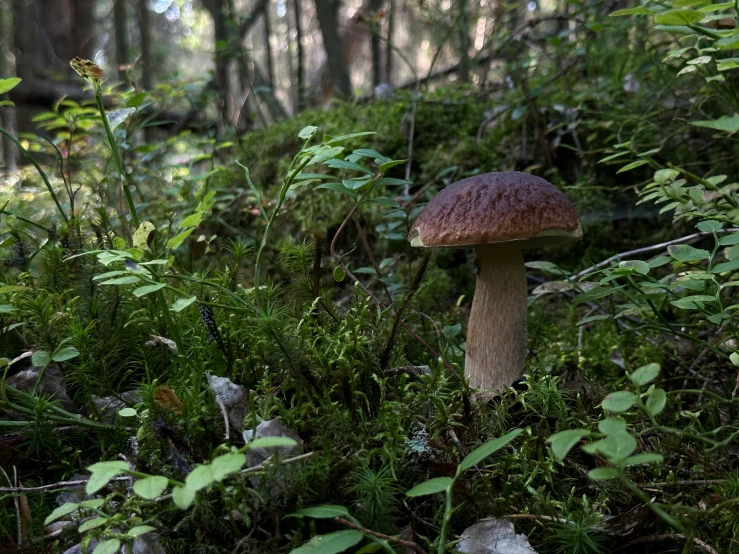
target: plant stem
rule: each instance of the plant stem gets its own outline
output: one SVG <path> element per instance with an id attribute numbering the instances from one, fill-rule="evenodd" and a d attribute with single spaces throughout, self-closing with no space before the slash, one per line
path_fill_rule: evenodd
<path id="1" fill-rule="evenodd" d="M 64 212 L 57 196 L 53 189 L 48 177 L 44 171 L 35 159 L 21 144 L 19 140 L 8 132 L 4 127 L 0 126 L 0 134 L 2 134 L 9 138 L 16 146 L 21 153 L 35 168 L 41 177 L 54 201 L 60 214 L 66 223 L 68 219 Z"/>
<path id="2" fill-rule="evenodd" d="M 124 193 L 131 217 L 131 221 L 137 229 L 139 226 L 139 221 L 135 206 L 128 183 L 128 177 L 125 171 L 124 167 L 117 144 L 112 132 L 103 103 L 102 94 L 100 88 L 95 86 L 95 97 L 97 106 L 101 116 L 106 133 L 119 173 L 119 177 L 121 180 Z"/>

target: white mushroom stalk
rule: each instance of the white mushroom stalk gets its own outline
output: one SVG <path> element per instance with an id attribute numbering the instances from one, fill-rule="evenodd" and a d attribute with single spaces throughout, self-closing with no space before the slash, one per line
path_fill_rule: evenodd
<path id="1" fill-rule="evenodd" d="M 465 376 L 469 377 L 471 387 L 491 391 L 501 390 L 515 381 L 524 373 L 527 350 L 527 295 L 525 267 L 521 247 L 516 242 L 476 245 L 478 271 L 468 327 L 466 347 Z"/>

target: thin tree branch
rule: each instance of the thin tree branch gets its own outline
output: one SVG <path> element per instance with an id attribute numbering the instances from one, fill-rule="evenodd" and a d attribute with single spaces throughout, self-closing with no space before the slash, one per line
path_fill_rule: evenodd
<path id="1" fill-rule="evenodd" d="M 412 549 L 419 554 L 428 554 L 421 546 L 414 542 L 401 539 L 380 533 L 355 524 L 353 522 L 337 516 L 333 520 L 347 527 L 360 531 L 364 534 L 372 536 L 392 542 Z"/>

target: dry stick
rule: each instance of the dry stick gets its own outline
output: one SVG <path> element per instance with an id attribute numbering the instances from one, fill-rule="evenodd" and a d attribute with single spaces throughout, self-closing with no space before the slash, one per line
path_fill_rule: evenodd
<path id="1" fill-rule="evenodd" d="M 639 538 L 626 544 L 625 547 L 631 546 L 647 542 L 654 542 L 677 538 L 685 540 L 686 536 L 682 534 L 664 534 L 660 535 L 653 535 Z M 692 538 L 694 543 L 710 554 L 719 554 L 719 552 L 703 541 L 697 538 Z"/>
<path id="2" fill-rule="evenodd" d="M 573 281 L 578 279 L 593 271 L 607 266 L 612 262 L 622 259 L 623 257 L 660 250 L 669 246 L 697 240 L 708 237 L 713 236 L 713 232 L 700 232 L 669 241 L 620 253 L 612 256 L 586 269 L 569 277 L 564 281 Z M 722 234 L 739 231 L 737 228 L 730 228 L 716 231 L 716 234 Z"/>
<path id="3" fill-rule="evenodd" d="M 397 538 L 377 532 L 355 524 L 352 522 L 339 516 L 332 518 L 337 522 L 347 527 L 360 531 L 364 534 L 369 535 L 395 543 L 412 549 L 419 554 L 428 554 L 421 546 L 414 542 Z"/>
<path id="4" fill-rule="evenodd" d="M 710 480 L 687 480 L 679 481 L 661 482 L 649 483 L 642 485 L 642 488 L 649 487 L 683 486 L 706 486 L 716 484 L 724 484 L 729 480 L 725 479 L 714 479 Z"/>
<path id="5" fill-rule="evenodd" d="M 221 398 L 216 395 L 215 399 L 221 411 L 224 421 L 225 430 L 224 437 L 225 440 L 230 440 L 230 428 L 229 419 L 228 415 L 227 410 Z"/>
<path id="6" fill-rule="evenodd" d="M 341 258 L 336 252 L 336 241 L 359 206 L 357 202 L 352 208 L 342 223 L 332 239 L 330 247 L 330 252 L 336 262 L 344 271 L 346 275 L 350 277 L 371 300 L 383 310 L 388 309 L 348 268 L 343 262 Z M 444 359 L 416 332 L 406 323 L 401 320 L 400 324 L 426 348 L 436 359 L 440 359 L 443 365 L 458 379 L 462 378 L 452 365 Z"/>

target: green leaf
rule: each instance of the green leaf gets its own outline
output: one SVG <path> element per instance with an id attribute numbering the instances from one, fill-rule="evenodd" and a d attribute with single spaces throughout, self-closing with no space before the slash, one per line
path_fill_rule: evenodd
<path id="1" fill-rule="evenodd" d="M 121 545 L 121 541 L 118 539 L 110 539 L 100 542 L 94 549 L 92 554 L 113 554 L 117 553 L 120 549 Z"/>
<path id="2" fill-rule="evenodd" d="M 79 526 L 78 531 L 80 533 L 84 533 L 91 529 L 104 525 L 108 522 L 110 518 L 101 516 L 86 521 Z"/>
<path id="3" fill-rule="evenodd" d="M 172 495 L 175 505 L 182 509 L 186 509 L 192 504 L 194 500 L 196 495 L 195 491 L 187 487 L 175 486 L 173 489 Z"/>
<path id="4" fill-rule="evenodd" d="M 141 280 L 138 276 L 131 275 L 112 279 L 99 283 L 102 285 L 128 285 L 137 283 Z"/>
<path id="5" fill-rule="evenodd" d="M 345 279 L 346 274 L 344 270 L 341 266 L 337 266 L 334 270 L 333 273 L 333 277 L 336 282 L 341 282 Z"/>
<path id="6" fill-rule="evenodd" d="M 665 390 L 661 388 L 655 388 L 650 391 L 645 404 L 645 408 L 648 414 L 655 416 L 661 413 L 665 409 L 667 397 Z"/>
<path id="7" fill-rule="evenodd" d="M 180 228 L 198 227 L 203 220 L 205 213 L 198 211 L 184 218 L 179 224 Z"/>
<path id="8" fill-rule="evenodd" d="M 335 159 L 330 159 L 325 162 L 324 161 L 324 165 L 336 169 L 340 169 L 357 171 L 368 174 L 372 174 L 371 170 L 361 165 L 354 162 L 350 162 L 345 160 Z"/>
<path id="9" fill-rule="evenodd" d="M 139 525 L 141 526 L 136 526 L 128 530 L 126 534 L 135 537 L 142 535 L 149 532 L 156 531 L 155 527 L 148 525 Z"/>
<path id="10" fill-rule="evenodd" d="M 631 15 L 650 15 L 656 13 L 652 10 L 646 8 L 642 6 L 637 7 L 617 10 L 609 14 L 611 18 L 612 17 L 617 17 Z"/>
<path id="11" fill-rule="evenodd" d="M 319 147 L 313 156 L 307 164 L 309 166 L 315 164 L 321 164 L 329 159 L 333 158 L 339 155 L 343 152 L 345 148 L 341 146 L 337 146 L 331 147 L 323 146 Z"/>
<path id="12" fill-rule="evenodd" d="M 111 478 L 129 471 L 129 465 L 124 461 L 99 462 L 87 468 L 92 474 L 86 486 L 86 494 L 93 494 L 107 485 Z"/>
<path id="13" fill-rule="evenodd" d="M 324 143 L 328 144 L 328 145 L 347 140 L 354 138 L 357 138 L 365 136 L 375 135 L 377 133 L 370 131 L 366 131 L 364 132 L 360 132 L 352 133 L 331 138 Z"/>
<path id="14" fill-rule="evenodd" d="M 472 468 L 484 459 L 505 446 L 516 438 L 523 430 L 521 429 L 514 429 L 505 435 L 489 441 L 472 451 L 464 458 L 460 464 L 461 469 L 466 470 Z"/>
<path id="15" fill-rule="evenodd" d="M 194 226 L 180 233 L 174 237 L 170 239 L 167 244 L 173 250 L 178 248 L 190 235 L 194 230 Z"/>
<path id="16" fill-rule="evenodd" d="M 137 411 L 133 408 L 129 407 L 122 409 L 118 411 L 118 415 L 122 417 L 133 417 L 138 415 Z"/>
<path id="17" fill-rule="evenodd" d="M 305 140 L 312 138 L 316 133 L 319 127 L 313 126 L 306 126 L 299 132 L 298 137 Z"/>
<path id="18" fill-rule="evenodd" d="M 343 530 L 325 535 L 318 535 L 314 537 L 307 543 L 291 551 L 290 554 L 335 554 L 343 552 L 356 545 L 363 540 L 364 536 L 360 531 L 354 530 Z"/>
<path id="19" fill-rule="evenodd" d="M 654 18 L 654 23 L 662 25 L 688 25 L 700 22 L 703 18 L 705 14 L 696 10 L 669 10 L 656 15 Z"/>
<path id="20" fill-rule="evenodd" d="M 652 363 L 641 367 L 632 373 L 630 376 L 631 381 L 638 386 L 642 386 L 647 384 L 656 379 L 660 371 L 660 365 L 656 363 Z"/>
<path id="21" fill-rule="evenodd" d="M 599 286 L 589 291 L 580 294 L 575 297 L 574 300 L 575 303 L 581 303 L 588 302 L 599 299 L 612 294 L 619 291 L 623 288 L 622 286 L 604 287 Z"/>
<path id="22" fill-rule="evenodd" d="M 51 357 L 49 353 L 45 351 L 35 351 L 32 357 L 32 365 L 40 367 L 44 367 L 51 363 Z"/>
<path id="23" fill-rule="evenodd" d="M 186 478 L 186 487 L 194 491 L 198 491 L 212 484 L 215 480 L 212 467 L 207 464 L 197 466 Z"/>
<path id="24" fill-rule="evenodd" d="M 668 254 L 674 259 L 680 261 L 696 261 L 706 259 L 711 255 L 707 250 L 695 248 L 690 245 L 680 245 L 672 246 L 668 247 Z"/>
<path id="25" fill-rule="evenodd" d="M 4 79 L 0 79 L 0 94 L 4 94 L 8 92 L 17 86 L 21 82 L 21 78 L 8 78 Z"/>
<path id="26" fill-rule="evenodd" d="M 602 406 L 605 410 L 613 412 L 622 412 L 627 410 L 633 406 L 636 402 L 636 397 L 632 392 L 626 391 L 620 391 L 609 394 L 603 401 Z"/>
<path id="27" fill-rule="evenodd" d="M 133 485 L 133 489 L 136 494 L 141 497 L 148 500 L 153 500 L 161 496 L 164 491 L 167 487 L 169 482 L 167 478 L 163 476 L 150 476 L 136 481 Z"/>
<path id="28" fill-rule="evenodd" d="M 193 296 L 188 298 L 181 298 L 176 301 L 172 304 L 171 309 L 175 312 L 180 312 L 189 306 L 197 300 L 197 296 Z"/>
<path id="29" fill-rule="evenodd" d="M 733 271 L 739 268 L 739 260 L 732 260 L 734 261 L 723 262 L 717 264 L 711 268 L 711 273 L 721 273 L 729 271 Z"/>
<path id="30" fill-rule="evenodd" d="M 646 160 L 638 160 L 634 162 L 633 162 L 622 167 L 616 172 L 618 174 L 629 171 L 647 164 L 649 162 Z"/>
<path id="31" fill-rule="evenodd" d="M 559 460 L 563 460 L 574 446 L 583 438 L 591 434 L 587 429 L 574 429 L 559 432 L 549 437 L 547 440 L 551 445 L 552 452 Z"/>
<path id="32" fill-rule="evenodd" d="M 213 477 L 216 481 L 220 481 L 228 475 L 240 471 L 242 467 L 246 464 L 246 455 L 238 452 L 232 452 L 217 457 L 211 462 Z"/>
<path id="33" fill-rule="evenodd" d="M 248 442 L 249 448 L 266 448 L 289 447 L 297 446 L 298 444 L 295 440 L 288 437 L 270 436 L 266 436 L 264 437 L 258 437 Z"/>
<path id="34" fill-rule="evenodd" d="M 730 356 L 730 360 L 734 366 L 739 366 L 739 353 L 735 352 L 732 352 Z"/>
<path id="35" fill-rule="evenodd" d="M 702 232 L 714 232 L 719 230 L 723 227 L 723 223 L 719 221 L 713 220 L 705 220 L 700 222 L 695 226 Z"/>
<path id="36" fill-rule="evenodd" d="M 157 284 L 152 284 L 140 287 L 135 289 L 132 293 L 137 297 L 142 297 L 156 291 L 160 290 L 167 285 L 164 283 L 155 283 Z"/>
<path id="37" fill-rule="evenodd" d="M 325 183 L 317 186 L 316 189 L 320 189 L 333 190 L 347 195 L 355 199 L 358 195 L 357 191 L 351 190 L 349 189 L 341 183 L 333 182 Z"/>
<path id="38" fill-rule="evenodd" d="M 711 302 L 716 302 L 716 298 L 712 296 L 706 295 L 691 295 L 671 302 L 673 306 L 683 309 L 697 309 L 703 306 L 704 303 Z"/>
<path id="39" fill-rule="evenodd" d="M 588 477 L 594 480 L 605 480 L 614 478 L 618 476 L 618 471 L 616 468 L 606 467 L 602 467 L 593 469 L 588 472 Z"/>
<path id="40" fill-rule="evenodd" d="M 732 233 L 719 238 L 719 244 L 723 246 L 727 246 L 739 244 L 739 233 Z"/>
<path id="41" fill-rule="evenodd" d="M 717 60 L 717 70 L 723 72 L 721 71 L 726 71 L 734 69 L 739 68 L 739 58 L 727 58 L 729 59 Z"/>
<path id="42" fill-rule="evenodd" d="M 627 425 L 626 421 L 622 418 L 618 417 L 610 417 L 605 419 L 598 422 L 598 428 L 601 433 L 608 434 L 620 433 L 627 432 Z"/>
<path id="43" fill-rule="evenodd" d="M 61 518 L 79 509 L 80 505 L 77 503 L 66 502 L 52 511 L 46 518 L 44 521 L 44 525 L 48 525 L 48 524 Z"/>
<path id="44" fill-rule="evenodd" d="M 340 505 L 321 505 L 323 506 L 309 507 L 300 509 L 288 516 L 291 517 L 309 517 L 317 519 L 328 519 L 336 517 L 345 517 L 350 515 L 348 509 Z"/>
<path id="45" fill-rule="evenodd" d="M 77 348 L 68 346 L 59 349 L 52 354 L 52 361 L 59 362 L 63 362 L 75 358 L 79 356 L 79 352 Z"/>
<path id="46" fill-rule="evenodd" d="M 664 459 L 663 455 L 655 453 L 641 453 L 633 456 L 627 457 L 623 462 L 624 465 L 632 465 L 654 463 L 662 463 Z"/>
<path id="47" fill-rule="evenodd" d="M 96 509 L 101 507 L 105 503 L 105 499 L 101 498 L 92 498 L 94 499 L 85 500 L 79 504 L 80 508 Z"/>
<path id="48" fill-rule="evenodd" d="M 453 483 L 453 479 L 449 477 L 439 477 L 437 478 L 433 478 L 417 485 L 407 491 L 406 495 L 412 497 L 430 495 L 449 490 Z"/>
<path id="49" fill-rule="evenodd" d="M 723 116 L 714 120 L 702 120 L 690 122 L 693 126 L 713 129 L 730 133 L 736 133 L 739 129 L 739 115 L 735 115 L 733 116 Z M 728 66 L 724 69 L 730 69 Z"/>

